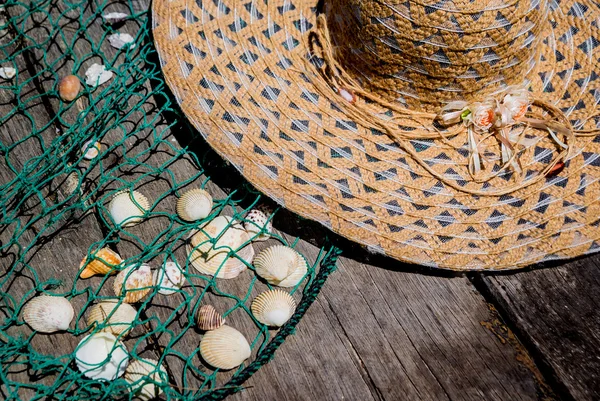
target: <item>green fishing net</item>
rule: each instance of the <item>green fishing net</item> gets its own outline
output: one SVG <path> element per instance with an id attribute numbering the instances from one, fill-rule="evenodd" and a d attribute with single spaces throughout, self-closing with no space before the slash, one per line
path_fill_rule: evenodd
<path id="1" fill-rule="evenodd" d="M 0 8 L 0 99 L 0 214 L 0 398 L 8 400 L 58 399 L 63 400 L 131 399 L 145 394 L 139 390 L 142 382 L 161 389 L 161 398 L 177 400 L 220 399 L 243 388 L 242 383 L 268 361 L 301 319 L 334 268 L 339 249 L 327 246 L 305 256 L 309 270 L 301 282 L 289 290 L 298 305 L 292 318 L 280 329 L 267 328 L 254 317 L 249 307 L 254 297 L 272 287 L 257 276 L 251 263 L 237 278 L 226 280 L 199 273 L 190 263 L 186 247 L 192 232 L 218 215 L 232 216 L 232 224 L 243 223 L 249 210 L 265 205 L 274 212 L 268 216 L 278 228 L 278 209 L 241 180 L 238 174 L 210 150 L 176 107 L 163 80 L 151 38 L 149 4 L 144 1 L 78 1 L 36 0 L 29 2 L 8 1 Z M 129 266 L 147 264 L 155 271 L 169 261 L 176 261 L 183 271 L 184 283 L 170 295 L 161 294 L 155 285 L 148 286 L 149 293 L 133 306 L 137 312 L 128 332 L 119 334 L 131 362 L 139 359 L 156 360 L 162 366 L 128 381 L 123 377 L 110 381 L 91 380 L 79 371 L 74 355 L 80 341 L 87 335 L 111 328 L 111 323 L 87 324 L 90 306 L 108 300 L 124 301 L 113 290 L 115 275 L 98 275 L 85 279 L 79 277 L 82 259 L 93 260 L 98 250 L 107 247 L 121 255 L 123 262 L 113 267 L 113 274 Z M 240 367 L 227 371 L 215 369 L 202 360 L 198 345 L 205 332 L 197 329 L 196 315 L 201 305 L 213 305 L 230 326 L 245 334 L 253 353 Z M 33 330 L 23 320 L 23 310 L 28 301 L 39 295 L 67 297 L 76 312 L 68 330 L 47 335 Z M 109 211 L 110 200 L 122 190 L 133 196 L 134 190 L 146 195 L 150 204 L 140 223 L 130 226 L 116 224 Z M 175 213 L 177 199 L 191 188 L 207 188 L 215 196 L 211 214 L 203 221 L 185 222 Z M 82 81 L 81 93 L 73 102 L 61 101 L 57 89 L 59 79 L 73 73 Z M 268 241 L 251 243 L 257 252 L 277 243 L 296 247 L 298 240 L 275 230 Z M 93 64 L 103 65 L 113 74 L 107 82 L 86 84 L 86 72 Z M 134 41 L 119 48 L 110 45 L 115 33 L 129 33 Z M 108 13 L 123 13 L 122 21 L 104 19 Z M 235 249 L 228 248 L 230 257 L 240 258 Z"/>

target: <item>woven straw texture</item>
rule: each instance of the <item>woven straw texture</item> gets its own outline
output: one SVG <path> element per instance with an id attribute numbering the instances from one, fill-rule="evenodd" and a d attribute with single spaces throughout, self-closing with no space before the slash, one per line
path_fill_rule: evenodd
<path id="1" fill-rule="evenodd" d="M 542 174 L 556 159 L 558 148 L 548 135 L 532 129 L 533 144 L 521 152 L 522 174 L 492 165 L 497 175 L 486 181 L 469 176 L 467 142 L 464 126 L 439 127 L 432 118 L 414 117 L 359 96 L 354 105 L 344 100 L 322 73 L 326 51 L 315 45 L 318 2 L 309 0 L 249 2 L 220 1 L 156 0 L 153 5 L 154 38 L 164 75 L 184 113 L 208 141 L 224 157 L 234 164 L 253 185 L 292 211 L 315 220 L 338 233 L 367 246 L 370 250 L 422 265 L 461 270 L 502 270 L 594 252 L 599 248 L 599 141 L 595 136 L 575 137 L 571 142 L 572 151 L 559 174 Z M 507 85 L 522 82 L 537 99 L 556 106 L 577 130 L 599 127 L 598 57 L 600 6 L 592 1 L 422 1 L 396 2 L 331 1 L 325 4 L 333 54 L 345 71 L 369 91 L 417 112 L 451 100 L 492 95 Z M 414 139 L 395 139 L 380 130 L 382 121 Z M 499 155 L 499 143 L 491 137 L 484 143 L 489 155 Z M 444 139 L 426 139 L 432 131 L 444 133 Z M 533 110 L 535 115 L 545 115 L 545 109 Z"/>

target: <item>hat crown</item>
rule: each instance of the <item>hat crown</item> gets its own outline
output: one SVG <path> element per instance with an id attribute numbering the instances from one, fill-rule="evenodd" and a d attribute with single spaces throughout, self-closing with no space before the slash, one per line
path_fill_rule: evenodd
<path id="1" fill-rule="evenodd" d="M 547 13 L 547 0 L 492 0 L 488 1 L 470 0 L 327 0 L 325 10 L 335 56 L 343 67 L 359 81 L 362 86 L 389 100 L 397 100 L 409 107 L 427 110 L 435 110 L 445 103 L 455 100 L 479 100 L 509 85 L 521 84 L 539 56 L 536 52 Z"/>

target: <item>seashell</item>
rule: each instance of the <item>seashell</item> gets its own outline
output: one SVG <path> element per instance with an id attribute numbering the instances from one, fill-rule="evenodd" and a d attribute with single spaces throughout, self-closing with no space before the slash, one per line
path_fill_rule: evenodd
<path id="1" fill-rule="evenodd" d="M 188 255 L 192 264 L 199 272 L 219 278 L 230 279 L 236 277 L 247 268 L 245 263 L 251 263 L 254 254 L 254 250 L 249 240 L 249 235 L 239 223 L 233 224 L 230 216 L 219 216 L 202 226 L 200 230 L 195 231 L 191 236 L 187 246 Z M 236 251 L 232 255 L 228 257 L 230 250 Z M 210 240 L 218 238 L 214 245 Z M 244 243 L 248 244 L 240 249 Z"/>
<path id="2" fill-rule="evenodd" d="M 268 216 L 262 211 L 258 209 L 252 209 L 247 215 L 245 219 L 248 220 L 244 222 L 244 227 L 251 236 L 253 241 L 264 241 L 270 238 L 270 234 L 269 234 L 272 230 L 272 221 L 268 220 Z"/>
<path id="3" fill-rule="evenodd" d="M 58 86 L 58 92 L 61 99 L 65 101 L 71 101 L 75 99 L 79 93 L 81 88 L 81 83 L 78 77 L 74 75 L 69 75 L 64 77 L 59 81 Z"/>
<path id="4" fill-rule="evenodd" d="M 130 193 L 129 191 L 123 191 L 115 194 L 108 206 L 108 209 L 116 225 L 120 225 L 123 227 L 127 227 L 132 226 L 142 221 L 144 214 L 149 210 L 150 206 L 148 199 L 144 195 L 135 190 Z"/>
<path id="5" fill-rule="evenodd" d="M 138 398 L 142 400 L 150 400 L 155 398 L 163 392 L 162 387 L 154 383 L 161 383 L 168 386 L 168 375 L 166 369 L 154 359 L 139 359 L 130 363 L 125 371 L 124 378 L 131 386 L 131 393 L 137 393 Z"/>
<path id="6" fill-rule="evenodd" d="M 307 271 L 307 264 L 303 257 L 296 251 L 289 247 L 281 245 L 274 245 L 260 252 L 255 259 L 254 263 L 256 274 L 263 278 L 270 284 L 285 287 L 291 287 L 296 285 L 305 275 Z"/>
<path id="7" fill-rule="evenodd" d="M 111 274 L 115 273 L 114 268 L 122 263 L 122 258 L 115 252 L 110 249 L 105 247 L 100 249 L 95 253 L 94 258 L 89 262 L 86 255 L 80 264 L 80 270 L 84 265 L 85 267 L 80 274 L 80 278 L 85 279 L 91 277 L 96 274 L 104 275 L 109 273 Z"/>
<path id="8" fill-rule="evenodd" d="M 83 157 L 88 160 L 91 160 L 95 158 L 99 155 L 101 149 L 101 145 L 100 142 L 99 142 L 91 140 L 85 143 L 82 147 L 82 149 Z"/>
<path id="9" fill-rule="evenodd" d="M 197 315 L 197 321 L 198 327 L 202 330 L 207 331 L 214 330 L 220 327 L 225 323 L 225 319 L 216 310 L 212 305 L 204 305 L 199 308 Z"/>
<path id="10" fill-rule="evenodd" d="M 208 216 L 212 210 L 213 200 L 210 194 L 206 191 L 200 188 L 196 188 L 186 192 L 178 199 L 176 208 L 178 214 L 183 220 L 190 221 L 194 221 L 202 219 Z"/>
<path id="11" fill-rule="evenodd" d="M 120 49 L 124 47 L 128 47 L 131 49 L 135 48 L 134 38 L 130 34 L 126 33 L 116 33 L 108 36 L 108 40 L 111 46 L 115 48 Z"/>
<path id="12" fill-rule="evenodd" d="M 101 330 L 116 335 L 117 336 L 121 334 L 124 336 L 128 334 L 137 315 L 137 311 L 131 305 L 112 300 L 105 300 L 107 301 L 102 301 L 92 306 L 86 321 L 88 325 L 102 325 L 106 326 Z"/>
<path id="13" fill-rule="evenodd" d="M 30 299 L 23 309 L 23 319 L 32 329 L 44 333 L 51 333 L 63 330 L 68 330 L 71 322 L 74 316 L 74 310 L 67 298 L 55 296 L 41 295 Z"/>
<path id="14" fill-rule="evenodd" d="M 268 326 L 274 326 L 279 327 L 286 323 L 292 316 L 296 308 L 296 304 L 291 295 L 284 291 L 279 289 L 265 291 L 255 298 L 251 306 L 251 310 L 256 319 L 260 322 Z"/>
<path id="15" fill-rule="evenodd" d="M 244 335 L 237 330 L 227 325 L 224 325 L 213 331 L 208 331 L 203 337 L 200 343 L 200 352 L 203 359 L 211 365 L 217 368 L 227 370 L 232 369 L 242 364 L 251 354 L 250 346 Z"/>
<path id="16" fill-rule="evenodd" d="M 124 302 L 129 303 L 134 303 L 139 301 L 152 290 L 153 279 L 150 266 L 143 264 L 141 266 L 131 265 L 124 269 L 116 276 L 114 284 L 114 293 L 118 296 L 124 295 Z"/>
<path id="17" fill-rule="evenodd" d="M 11 67 L 0 67 L 0 78 L 5 79 L 13 79 L 16 74 L 16 69 Z"/>
<path id="18" fill-rule="evenodd" d="M 85 74 L 86 76 L 86 84 L 93 87 L 96 87 L 105 83 L 111 79 L 114 74 L 110 71 L 106 70 L 106 66 L 94 63 L 87 69 Z"/>
<path id="19" fill-rule="evenodd" d="M 155 286 L 159 287 L 158 293 L 165 295 L 169 295 L 177 292 L 177 289 L 181 288 L 184 281 L 184 277 L 180 267 L 176 262 L 169 261 L 164 264 L 162 268 L 154 271 L 153 276 L 153 281 Z"/>
<path id="20" fill-rule="evenodd" d="M 123 21 L 128 18 L 128 14 L 117 12 L 110 12 L 112 13 L 103 14 L 102 17 L 103 21 L 108 24 L 115 24 Z"/>
<path id="21" fill-rule="evenodd" d="M 83 338 L 77 347 L 75 352 L 76 364 L 79 370 L 88 378 L 100 380 L 113 380 L 123 375 L 128 364 L 129 359 L 127 350 L 122 342 L 118 340 L 113 334 L 105 332 L 91 334 Z"/>

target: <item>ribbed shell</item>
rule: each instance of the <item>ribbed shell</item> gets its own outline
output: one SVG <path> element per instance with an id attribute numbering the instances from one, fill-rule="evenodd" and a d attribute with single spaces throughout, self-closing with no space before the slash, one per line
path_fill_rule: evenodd
<path id="1" fill-rule="evenodd" d="M 125 287 L 124 302 L 129 303 L 134 303 L 139 301 L 150 292 L 151 292 L 153 284 L 153 279 L 150 267 L 144 264 L 140 266 L 132 265 L 124 269 L 115 277 L 114 286 L 113 286 L 115 294 L 120 297 L 123 291 L 123 283 L 125 283 Z"/>
<path id="2" fill-rule="evenodd" d="M 289 293 L 279 289 L 265 291 L 255 298 L 251 306 L 251 310 L 256 319 L 260 322 L 268 326 L 279 327 L 286 323 L 294 313 L 296 306 L 295 301 Z"/>
<path id="3" fill-rule="evenodd" d="M 123 375 L 128 364 L 129 359 L 127 350 L 124 344 L 113 335 L 106 332 L 100 332 L 88 335 L 81 340 L 75 352 L 75 359 L 78 369 L 87 377 L 100 380 L 113 380 Z"/>
<path id="4" fill-rule="evenodd" d="M 265 241 L 270 238 L 269 234 L 272 230 L 272 221 L 268 220 L 268 216 L 262 211 L 258 209 L 252 209 L 245 218 L 247 221 L 244 222 L 244 227 L 250 236 L 253 241 Z M 258 235 L 263 228 L 265 232 Z"/>
<path id="5" fill-rule="evenodd" d="M 140 359 L 134 361 L 129 364 L 125 372 L 124 377 L 127 382 L 132 385 L 131 392 L 136 393 L 138 398 L 142 400 L 152 400 L 163 392 L 162 388 L 156 385 L 153 381 L 159 383 L 168 383 L 168 379 L 166 370 L 161 364 L 158 368 L 158 361 L 151 359 Z"/>
<path id="6" fill-rule="evenodd" d="M 144 214 L 149 210 L 150 206 L 148 199 L 144 195 L 137 191 L 123 191 L 118 193 L 114 196 L 109 204 L 108 209 L 116 225 L 120 225 L 123 227 L 133 226 L 143 220 Z"/>
<path id="7" fill-rule="evenodd" d="M 219 216 L 214 219 L 203 226 L 202 229 L 197 231 L 192 234 L 187 245 L 188 256 L 193 266 L 201 273 L 226 279 L 230 279 L 236 277 L 248 267 L 244 262 L 251 263 L 254 255 L 254 250 L 249 240 L 249 235 L 240 224 L 233 224 L 228 227 L 232 219 L 227 216 Z M 237 257 L 234 256 L 228 257 L 230 249 L 236 251 Z M 213 245 L 209 239 L 218 237 L 217 243 Z M 248 243 L 243 248 L 239 249 L 244 243 Z"/>
<path id="8" fill-rule="evenodd" d="M 37 331 L 45 333 L 51 333 L 64 330 L 68 330 L 71 322 L 74 316 L 74 310 L 71 304 L 66 298 L 62 297 L 44 295 L 40 295 L 30 300 L 23 308 L 23 319 L 31 328 Z"/>
<path id="9" fill-rule="evenodd" d="M 119 304 L 117 301 L 101 301 L 91 307 L 88 315 L 87 322 L 88 325 L 97 324 L 106 326 L 101 330 L 103 331 L 111 333 L 117 336 L 120 334 L 127 335 L 132 328 L 133 321 L 136 319 L 137 311 L 132 306 L 126 303 Z"/>
<path id="10" fill-rule="evenodd" d="M 197 324 L 200 329 L 206 331 L 214 330 L 220 327 L 225 323 L 225 319 L 216 310 L 212 305 L 204 305 L 199 308 L 197 315 Z"/>
<path id="11" fill-rule="evenodd" d="M 108 248 L 102 248 L 96 252 L 93 259 L 88 263 L 88 259 L 86 255 L 80 264 L 80 269 L 84 266 L 86 267 L 81 271 L 80 276 L 83 279 L 91 277 L 96 274 L 103 275 L 110 273 L 113 274 L 115 273 L 114 267 L 122 263 L 122 258 L 115 252 Z"/>
<path id="12" fill-rule="evenodd" d="M 177 263 L 172 261 L 168 261 L 161 268 L 154 271 L 153 276 L 153 281 L 155 286 L 159 287 L 158 293 L 165 295 L 170 295 L 177 292 L 177 290 L 181 288 L 185 279 L 181 270 L 181 269 Z"/>
<path id="13" fill-rule="evenodd" d="M 208 216 L 212 210 L 213 200 L 210 194 L 206 191 L 200 188 L 196 188 L 186 192 L 178 199 L 176 208 L 178 214 L 183 220 L 190 221 L 194 221 L 202 219 Z"/>
<path id="14" fill-rule="evenodd" d="M 205 361 L 214 367 L 226 370 L 232 369 L 242 364 L 251 354 L 250 346 L 244 335 L 237 330 L 227 325 L 224 325 L 215 330 L 207 332 L 203 337 L 200 343 L 200 353 Z"/>
<path id="15" fill-rule="evenodd" d="M 303 257 L 296 251 L 289 247 L 281 245 L 275 245 L 261 251 L 256 257 L 254 261 L 255 270 L 257 274 L 271 284 L 283 287 L 290 287 L 294 286 L 303 278 L 307 271 L 307 264 Z"/>

